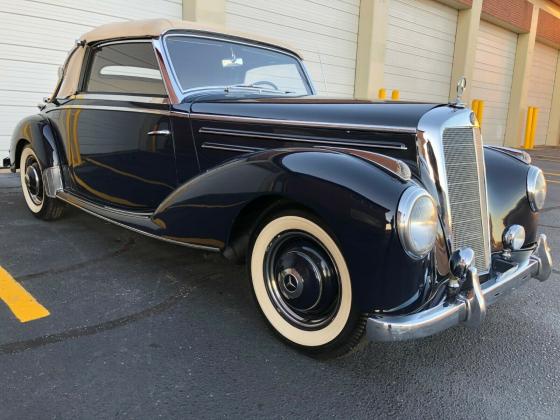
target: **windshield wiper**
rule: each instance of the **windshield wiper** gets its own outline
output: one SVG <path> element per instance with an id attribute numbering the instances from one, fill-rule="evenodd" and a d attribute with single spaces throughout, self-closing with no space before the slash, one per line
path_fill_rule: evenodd
<path id="1" fill-rule="evenodd" d="M 245 89 L 256 90 L 260 92 L 267 92 L 287 94 L 292 94 L 296 93 L 292 91 L 288 91 L 277 89 L 271 88 L 260 86 L 262 85 L 250 84 L 236 84 L 234 85 L 226 86 L 224 89 L 225 92 L 230 92 L 231 90 L 240 89 Z"/>

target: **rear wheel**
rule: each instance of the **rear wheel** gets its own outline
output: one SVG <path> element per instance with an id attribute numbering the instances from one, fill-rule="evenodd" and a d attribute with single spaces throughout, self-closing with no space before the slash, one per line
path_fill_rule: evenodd
<path id="1" fill-rule="evenodd" d="M 344 257 L 332 236 L 321 226 L 319 221 L 311 215 L 301 212 L 292 211 L 278 214 L 267 219 L 258 230 L 253 240 L 250 255 L 250 269 L 253 288 L 258 305 L 267 321 L 274 331 L 290 344 L 311 355 L 329 357 L 341 355 L 352 349 L 359 341 L 365 331 L 365 318 L 356 311 L 352 296 L 352 288 L 349 272 Z"/>
<path id="2" fill-rule="evenodd" d="M 23 194 L 28 208 L 34 216 L 43 220 L 54 220 L 61 217 L 64 209 L 64 204 L 57 199 L 48 197 L 45 192 L 42 175 L 42 168 L 31 146 L 27 145 L 22 151 L 20 159 L 20 178 Z"/>

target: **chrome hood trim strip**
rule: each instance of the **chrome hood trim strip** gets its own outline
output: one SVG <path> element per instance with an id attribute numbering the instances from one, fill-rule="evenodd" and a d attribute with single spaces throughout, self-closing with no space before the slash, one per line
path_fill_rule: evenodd
<path id="1" fill-rule="evenodd" d="M 190 117 L 194 120 L 205 120 L 225 122 L 238 122 L 258 124 L 268 124 L 288 126 L 299 126 L 315 128 L 329 128 L 355 130 L 383 132 L 392 132 L 416 134 L 417 128 L 411 127 L 359 124 L 337 123 L 299 120 L 289 120 L 266 118 L 260 118 L 241 116 L 233 116 L 213 114 L 204 114 L 192 113 Z"/>

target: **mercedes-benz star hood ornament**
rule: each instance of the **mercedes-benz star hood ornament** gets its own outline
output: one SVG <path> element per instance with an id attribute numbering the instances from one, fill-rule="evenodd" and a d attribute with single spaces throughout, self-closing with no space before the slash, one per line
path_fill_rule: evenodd
<path id="1" fill-rule="evenodd" d="M 454 105 L 457 107 L 465 107 L 465 105 L 462 101 L 462 97 L 465 89 L 467 85 L 467 80 L 463 75 L 459 80 L 457 84 L 457 97 L 456 97 Z"/>

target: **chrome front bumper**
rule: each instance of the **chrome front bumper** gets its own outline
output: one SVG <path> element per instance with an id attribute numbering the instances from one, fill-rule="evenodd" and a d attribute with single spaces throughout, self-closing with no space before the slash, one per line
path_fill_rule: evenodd
<path id="1" fill-rule="evenodd" d="M 552 260 L 546 236 L 541 234 L 536 248 L 532 255 L 525 261 L 515 264 L 505 272 L 496 275 L 481 285 L 475 267 L 470 268 L 468 275 L 472 287 L 468 292 L 460 293 L 453 302 L 448 302 L 445 298 L 436 306 L 420 312 L 409 315 L 373 315 L 367 319 L 367 336 L 370 341 L 397 341 L 421 338 L 436 334 L 449 328 L 460 324 L 464 324 L 471 327 L 476 327 L 483 322 L 486 312 L 486 307 L 494 303 L 504 295 L 532 278 L 544 281 L 548 279 L 552 270 Z"/>

